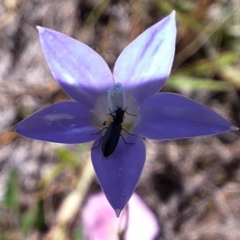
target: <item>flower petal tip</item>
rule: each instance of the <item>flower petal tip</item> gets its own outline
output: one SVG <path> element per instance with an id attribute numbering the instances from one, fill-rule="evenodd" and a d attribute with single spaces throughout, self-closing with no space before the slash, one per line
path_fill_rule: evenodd
<path id="1" fill-rule="evenodd" d="M 232 131 L 239 131 L 239 128 L 235 126 L 231 126 L 230 129 Z"/>
<path id="2" fill-rule="evenodd" d="M 177 11 L 173 10 L 170 15 L 171 17 L 175 18 L 176 14 L 176 12 Z"/>
<path id="3" fill-rule="evenodd" d="M 116 216 L 119 217 L 121 213 L 122 210 L 120 209 L 115 209 Z"/>
<path id="4" fill-rule="evenodd" d="M 40 34 L 41 33 L 44 31 L 44 28 L 40 26 L 36 26 L 36 27 Z"/>

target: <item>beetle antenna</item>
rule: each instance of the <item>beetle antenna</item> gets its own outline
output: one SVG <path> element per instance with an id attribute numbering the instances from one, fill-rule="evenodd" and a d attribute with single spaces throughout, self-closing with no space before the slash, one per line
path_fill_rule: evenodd
<path id="1" fill-rule="evenodd" d="M 136 116 L 138 115 L 128 113 L 126 110 L 124 110 L 128 115 L 132 116 Z"/>

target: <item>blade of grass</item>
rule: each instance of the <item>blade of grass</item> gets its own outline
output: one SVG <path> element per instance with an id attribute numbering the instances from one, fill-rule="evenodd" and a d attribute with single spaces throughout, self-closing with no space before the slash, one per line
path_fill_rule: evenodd
<path id="1" fill-rule="evenodd" d="M 190 77 L 191 76 L 178 75 L 174 75 L 169 78 L 169 79 L 166 84 L 166 86 L 174 90 L 181 91 L 197 91 L 201 90 L 214 91 L 227 91 L 231 90 L 231 85 L 226 82 L 221 81 L 217 81 L 209 79 Z"/>

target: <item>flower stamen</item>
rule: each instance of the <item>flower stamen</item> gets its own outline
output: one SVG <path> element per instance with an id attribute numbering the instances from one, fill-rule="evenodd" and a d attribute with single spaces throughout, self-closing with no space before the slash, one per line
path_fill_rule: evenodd
<path id="1" fill-rule="evenodd" d="M 115 84 L 109 88 L 108 93 L 108 102 L 110 110 L 111 113 L 114 114 L 118 108 L 124 109 L 125 105 L 125 92 L 123 88 L 121 83 L 117 83 Z"/>

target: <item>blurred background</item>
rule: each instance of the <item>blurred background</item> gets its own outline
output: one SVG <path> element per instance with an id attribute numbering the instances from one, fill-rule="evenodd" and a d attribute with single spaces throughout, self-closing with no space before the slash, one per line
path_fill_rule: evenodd
<path id="1" fill-rule="evenodd" d="M 174 9 L 177 13 L 177 25 L 178 29 L 176 54 L 171 76 L 162 91 L 168 91 L 180 93 L 211 108 L 229 120 L 236 126 L 240 125 L 240 0 L 133 0 L 129 1 L 117 0 L 0 0 L 0 192 L 0 240 L 17 239 L 70 239 L 107 240 L 122 239 L 129 226 L 116 233 L 114 238 L 107 235 L 103 238 L 83 237 L 83 232 L 87 232 L 83 212 L 91 196 L 101 191 L 92 168 L 89 153 L 92 144 L 74 145 L 54 144 L 26 139 L 17 135 L 13 130 L 14 125 L 35 111 L 56 102 L 69 99 L 54 80 L 43 57 L 35 25 L 47 27 L 67 34 L 87 44 L 102 56 L 112 69 L 116 58 L 126 45 L 147 28 L 167 15 Z M 158 230 L 154 237 L 141 239 L 178 240 L 240 240 L 240 151 L 239 132 L 233 132 L 216 136 L 183 140 L 158 142 L 146 141 L 147 149 L 147 161 L 136 191 L 138 195 L 155 216 Z M 97 226 L 106 224 L 97 211 L 87 215 L 98 220 Z M 139 223 L 129 221 L 125 226 Z"/>

